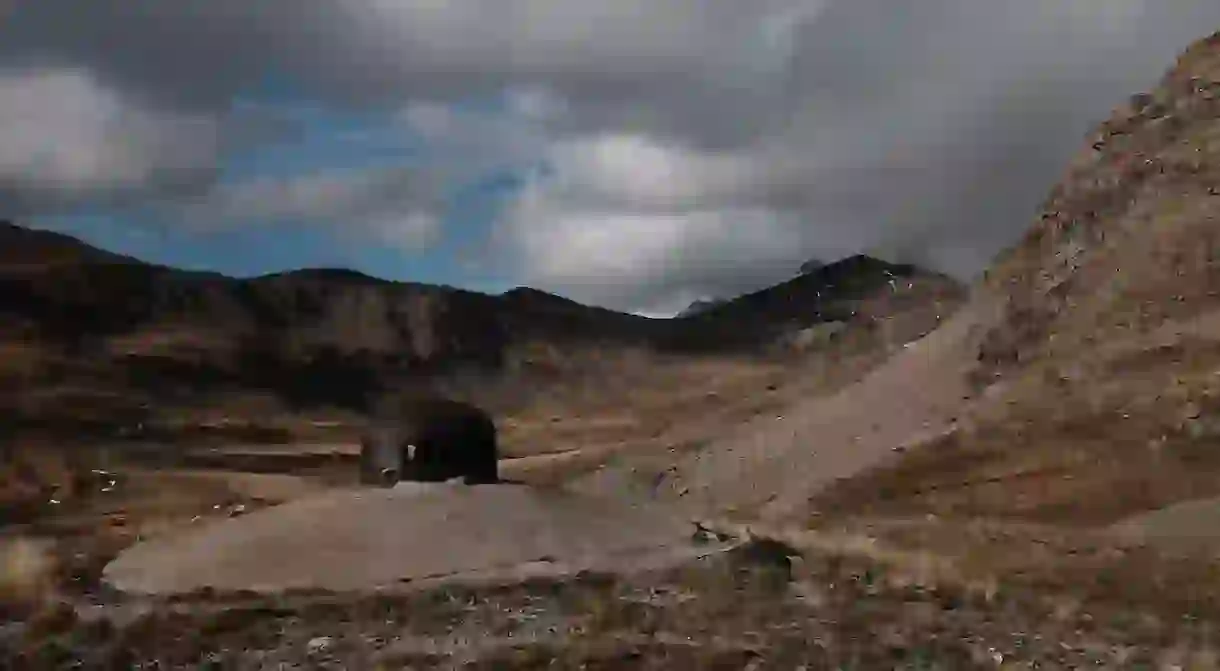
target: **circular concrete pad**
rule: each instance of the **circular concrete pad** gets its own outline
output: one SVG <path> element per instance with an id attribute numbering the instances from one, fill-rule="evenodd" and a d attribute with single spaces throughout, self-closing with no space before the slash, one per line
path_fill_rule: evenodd
<path id="1" fill-rule="evenodd" d="M 692 524 L 651 509 L 633 507 L 621 502 L 523 486 L 404 483 L 392 489 L 365 489 L 334 491 L 137 544 L 121 554 L 104 571 L 105 582 L 122 591 L 149 594 L 185 593 L 207 587 L 220 591 L 276 592 L 291 589 L 346 591 L 382 588 L 423 580 L 502 570 L 538 562 L 565 570 L 624 568 L 647 557 L 690 548 Z"/>
<path id="2" fill-rule="evenodd" d="M 1163 508 L 1140 514 L 1121 521 L 1110 528 L 1124 541 L 1140 544 L 1147 544 L 1166 551 L 1207 551 L 1213 554 L 1220 554 L 1220 498 L 1209 498 L 1182 501 Z"/>

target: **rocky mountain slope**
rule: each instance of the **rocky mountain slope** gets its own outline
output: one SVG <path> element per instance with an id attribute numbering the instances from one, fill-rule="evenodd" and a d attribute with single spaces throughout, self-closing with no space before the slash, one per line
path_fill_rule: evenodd
<path id="1" fill-rule="evenodd" d="M 704 312 L 725 302 L 727 299 L 713 298 L 708 299 L 698 299 L 694 301 L 685 308 L 677 313 L 675 317 L 680 318 L 689 317 Z"/>
<path id="2" fill-rule="evenodd" d="M 711 297 L 698 299 L 694 301 L 674 316 L 678 317 L 683 317 L 692 316 L 727 303 L 731 299 L 722 297 Z M 798 276 L 810 274 L 827 265 L 818 259 L 810 259 L 799 266 L 796 275 Z"/>
<path id="3" fill-rule="evenodd" d="M 705 515 L 757 516 L 787 524 L 856 513 L 875 515 L 980 515 L 1082 525 L 1105 524 L 1182 500 L 1220 495 L 1220 375 L 1220 78 L 1220 36 L 1192 46 L 1152 92 L 1138 95 L 1098 128 L 1037 212 L 1035 224 L 1019 244 L 1002 254 L 962 307 L 937 330 L 831 397 L 801 400 L 780 414 L 756 419 L 675 464 L 654 464 L 653 494 Z M 765 293 L 752 309 L 782 319 L 785 292 L 799 290 L 804 277 Z M 621 489 L 633 479 L 607 472 L 593 486 Z M 746 308 L 746 300 L 699 315 L 708 319 Z M 834 273 L 836 264 L 816 272 Z"/>
<path id="4" fill-rule="evenodd" d="M 683 350 L 702 351 L 735 347 L 740 348 L 763 342 L 773 342 L 803 328 L 816 324 L 877 318 L 910 307 L 917 303 L 932 306 L 943 304 L 946 315 L 965 296 L 962 288 L 948 277 L 928 272 L 910 265 L 889 263 L 863 255 L 855 255 L 827 265 L 813 266 L 791 279 L 774 286 L 711 305 L 681 318 L 681 325 L 670 334 L 673 343 Z M 884 298 L 884 308 L 876 301 Z"/>
<path id="5" fill-rule="evenodd" d="M 822 503 L 862 510 L 998 516 L 1078 524 L 1105 523 L 1178 501 L 1220 495 L 1220 454 L 1215 448 L 1220 431 L 1220 178 L 1220 34 L 1191 46 L 1152 91 L 1134 96 L 1094 131 L 1042 206 L 1024 240 L 998 258 L 978 292 L 979 300 L 995 300 L 1001 313 L 979 340 L 971 378 L 981 400 L 963 411 L 957 429 L 897 464 L 840 486 L 822 497 Z"/>
<path id="6" fill-rule="evenodd" d="M 99 415 L 118 416 L 123 404 L 198 404 L 202 395 L 219 396 L 255 391 L 272 395 L 290 408 L 332 407 L 364 412 L 388 391 L 442 385 L 464 393 L 510 376 L 518 387 L 540 386 L 569 374 L 574 366 L 592 365 L 608 351 L 640 350 L 662 356 L 750 354 L 791 330 L 846 315 L 871 294 L 884 289 L 890 273 L 916 276 L 928 289 L 923 298 L 951 301 L 960 293 L 957 284 L 944 276 L 854 259 L 835 265 L 838 275 L 811 276 L 728 302 L 718 313 L 689 319 L 656 320 L 590 307 L 534 289 L 520 288 L 495 296 L 446 287 L 386 281 L 341 269 L 310 269 L 246 279 L 169 268 L 102 251 L 67 236 L 4 224 L 0 230 L 0 339 L 9 355 L 0 372 L 0 396 L 24 404 L 19 416 L 42 416 L 58 407 L 102 404 Z M 33 389 L 50 387 L 63 393 L 38 404 Z M 72 394 L 89 395 L 89 403 L 63 403 L 68 387 Z M 830 283 L 840 275 L 851 278 L 840 287 Z"/>

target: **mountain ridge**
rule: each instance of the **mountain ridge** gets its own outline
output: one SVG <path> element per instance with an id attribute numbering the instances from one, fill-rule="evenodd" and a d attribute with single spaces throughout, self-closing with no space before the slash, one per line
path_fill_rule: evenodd
<path id="1" fill-rule="evenodd" d="M 136 389 L 155 398 L 174 397 L 191 378 L 210 395 L 254 389 L 268 390 L 296 406 L 334 406 L 365 413 L 380 393 L 405 385 L 425 390 L 459 377 L 475 386 L 510 375 L 542 385 L 563 367 L 592 365 L 606 351 L 643 350 L 655 356 L 751 356 L 767 349 L 783 334 L 827 319 L 809 308 L 810 278 L 803 278 L 800 292 L 783 283 L 784 298 L 773 299 L 766 289 L 727 302 L 728 312 L 694 319 L 656 319 L 587 305 L 537 289 L 520 286 L 497 295 L 435 285 L 387 280 L 344 268 L 305 268 L 246 278 L 180 270 L 101 250 L 67 235 L 7 225 L 0 229 L 0 292 L 1 342 L 19 343 L 61 362 L 58 380 L 95 379 L 100 388 Z M 883 285 L 886 274 L 900 267 L 873 260 L 828 266 L 858 275 L 855 290 L 832 288 L 826 302 L 840 318 Z M 948 301 L 961 290 L 953 281 L 931 273 L 918 273 Z M 9 383 L 10 401 L 19 386 Z"/>

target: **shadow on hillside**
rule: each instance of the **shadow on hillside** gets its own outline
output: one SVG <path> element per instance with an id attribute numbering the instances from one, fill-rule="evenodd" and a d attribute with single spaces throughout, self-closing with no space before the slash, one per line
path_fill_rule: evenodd
<path id="1" fill-rule="evenodd" d="M 345 355 L 332 347 L 325 347 L 300 362 L 287 361 L 280 355 L 261 345 L 249 345 L 240 349 L 229 367 L 205 361 L 194 361 L 163 356 L 127 356 L 115 370 L 127 387 L 164 397 L 172 397 L 183 393 L 190 394 L 258 389 L 277 395 L 292 411 L 314 407 L 330 407 L 364 413 L 370 410 L 372 401 L 384 391 L 380 362 L 367 354 Z"/>

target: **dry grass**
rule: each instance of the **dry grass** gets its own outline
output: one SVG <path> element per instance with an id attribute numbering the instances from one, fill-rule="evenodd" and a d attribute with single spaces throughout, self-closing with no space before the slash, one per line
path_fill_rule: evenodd
<path id="1" fill-rule="evenodd" d="M 1072 598 L 1035 587 L 1017 589 L 1005 580 L 967 585 L 949 572 L 935 580 L 912 581 L 886 560 L 900 554 L 896 530 L 889 530 L 891 550 L 880 551 L 881 544 L 848 540 L 851 534 L 823 536 L 818 547 L 771 542 L 753 543 L 701 564 L 655 574 L 621 578 L 591 574 L 478 589 L 453 586 L 402 596 L 310 595 L 225 600 L 214 594 L 157 606 L 133 621 L 115 620 L 106 625 L 61 622 L 54 635 L 28 637 L 6 650 L 9 665 L 75 658 L 93 666 L 158 662 L 161 667 L 195 668 L 202 663 L 329 666 L 351 668 L 646 669 L 943 668 L 1032 668 L 1155 668 L 1176 663 L 1186 668 L 1208 668 L 1210 614 L 1196 611 L 1189 621 L 1162 611 L 1141 611 L 1096 599 Z M 942 539 L 921 538 L 947 548 Z"/>
<path id="2" fill-rule="evenodd" d="M 881 547 L 883 556 L 902 556 L 908 553 L 931 553 L 949 569 L 938 574 L 942 584 L 987 585 L 990 589 L 1037 596 L 1079 610 L 1138 613 L 1165 621 L 1220 619 L 1220 573 L 1214 564 L 1214 547 L 1200 551 L 1165 551 L 1158 547 L 1135 544 L 1123 536 L 1104 529 L 1086 530 L 982 519 L 917 518 L 901 520 L 858 519 L 836 524 L 839 534 L 857 534 L 870 539 L 868 547 Z"/>
<path id="3" fill-rule="evenodd" d="M 565 394 L 566 386 L 502 421 L 504 450 L 510 456 L 554 454 L 554 459 L 531 458 L 509 470 L 530 483 L 556 484 L 570 481 L 602 468 L 625 470 L 646 486 L 681 455 L 701 448 L 760 416 L 778 413 L 799 401 L 831 393 L 858 380 L 901 346 L 935 326 L 937 314 L 946 318 L 958 303 L 945 299 L 941 304 L 894 314 L 894 323 L 880 328 L 871 313 L 864 313 L 832 342 L 799 354 L 786 353 L 774 359 L 686 360 L 656 360 L 646 367 L 629 368 L 606 378 L 595 392 Z"/>
<path id="4" fill-rule="evenodd" d="M 6 341 L 0 340 L 0 389 L 5 385 L 23 383 L 36 377 L 42 371 L 46 354 L 38 347 L 30 343 L 19 341 Z"/>
<path id="5" fill-rule="evenodd" d="M 20 536 L 0 538 L 0 621 L 14 619 L 25 619 L 36 613 L 52 591 L 59 576 L 59 568 L 50 543 Z"/>
<path id="6" fill-rule="evenodd" d="M 855 511 L 884 515 L 922 513 L 962 516 L 984 515 L 1077 525 L 1105 524 L 1182 500 L 1218 495 L 1220 462 L 1211 446 L 1220 429 L 1220 380 L 1214 373 L 1220 366 L 1220 348 L 1205 329 L 1163 327 L 1152 334 L 1117 338 L 1069 362 L 1050 358 L 1006 379 L 1000 394 L 986 395 L 959 422 L 960 430 L 910 451 L 903 460 L 834 486 L 813 502 L 818 509 Z"/>
<path id="7" fill-rule="evenodd" d="M 500 419 L 505 451 L 510 457 L 569 451 L 589 445 L 649 441 L 675 424 L 711 413 L 750 414 L 770 404 L 783 403 L 776 390 L 791 379 L 791 372 L 778 365 L 760 361 L 680 361 L 654 360 L 621 367 L 607 367 L 596 379 L 563 381 L 539 393 L 530 404 Z"/>
<path id="8" fill-rule="evenodd" d="M 87 495 L 90 489 L 90 469 L 83 459 L 53 445 L 17 440 L 0 448 L 0 519 L 7 525 L 19 524 L 55 510 L 58 505 L 74 505 L 77 500 Z"/>

